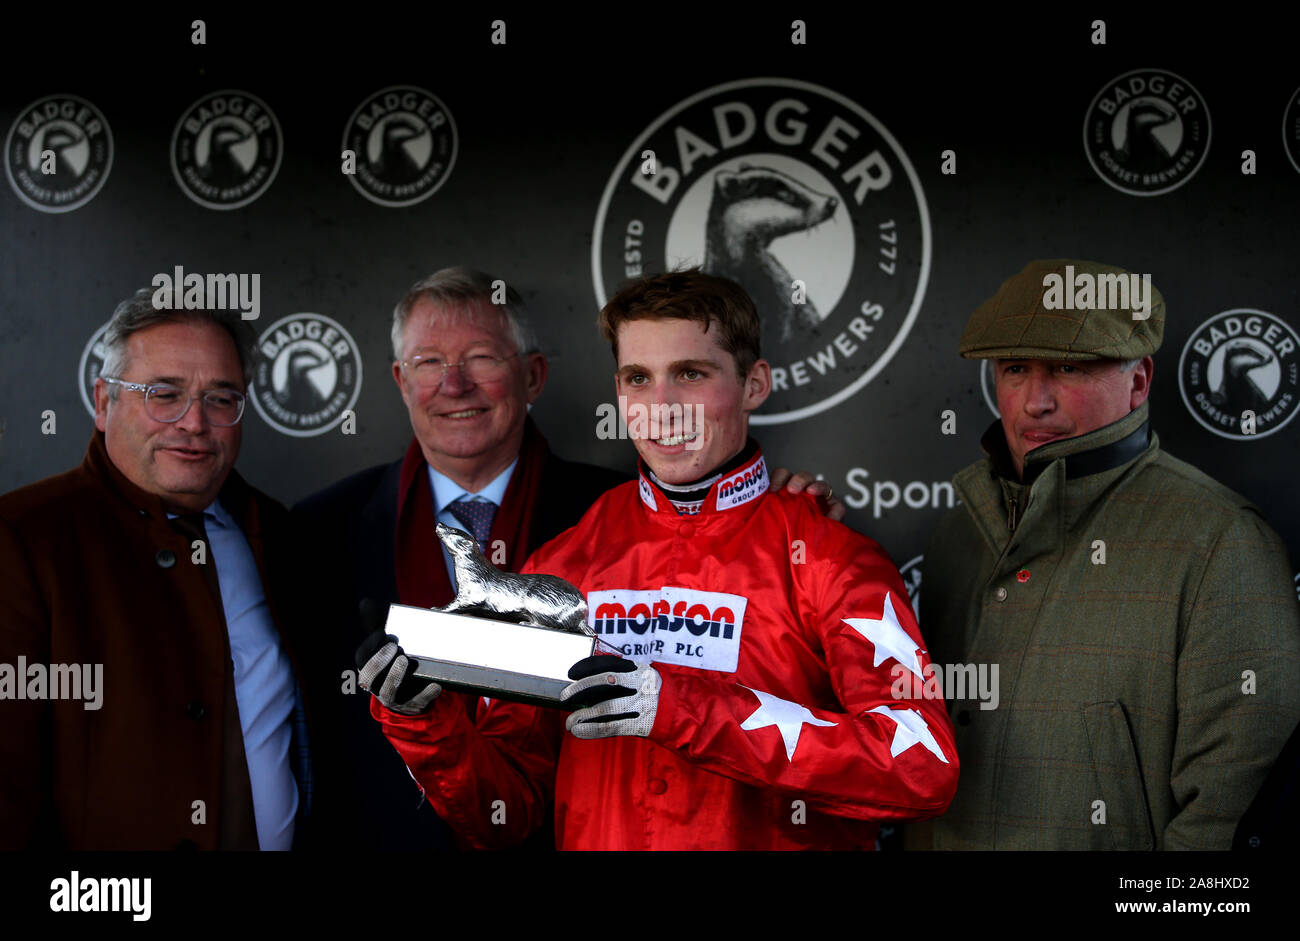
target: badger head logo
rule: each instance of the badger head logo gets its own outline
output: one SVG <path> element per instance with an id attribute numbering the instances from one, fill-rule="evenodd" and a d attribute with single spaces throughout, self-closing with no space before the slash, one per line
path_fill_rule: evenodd
<path id="1" fill-rule="evenodd" d="M 791 233 L 809 230 L 832 218 L 839 203 L 835 196 L 816 191 L 792 176 L 775 169 L 742 164 L 737 172 L 721 170 L 714 174 L 712 195 L 707 217 L 704 271 L 740 282 L 754 300 L 764 326 L 764 348 L 771 349 L 775 343 L 788 341 L 796 327 L 807 330 L 817 326 L 821 319 L 812 301 L 793 303 L 791 287 L 794 277 L 768 250 L 774 239 Z"/>

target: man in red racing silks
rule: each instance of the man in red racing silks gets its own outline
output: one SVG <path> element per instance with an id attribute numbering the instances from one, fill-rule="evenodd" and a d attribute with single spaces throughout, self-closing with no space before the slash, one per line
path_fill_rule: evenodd
<path id="1" fill-rule="evenodd" d="M 553 795 L 559 849 L 874 849 L 879 820 L 927 819 L 945 812 L 957 787 L 958 759 L 942 697 L 924 694 L 929 659 L 898 570 L 874 541 L 822 516 L 811 497 L 771 491 L 762 451 L 748 435 L 748 419 L 771 392 L 771 368 L 759 355 L 759 321 L 751 299 L 733 282 L 693 270 L 645 278 L 624 288 L 602 309 L 599 324 L 615 351 L 619 405 L 640 457 L 640 478 L 605 493 L 576 525 L 536 551 L 522 571 L 556 574 L 576 585 L 587 598 L 589 624 L 622 657 L 596 656 L 575 663 L 562 696 L 571 712 L 450 693 L 412 675 L 412 665 L 391 637 L 376 632 L 358 652 L 361 684 L 372 692 L 372 712 L 439 814 L 466 847 L 512 846 L 539 825 Z"/>

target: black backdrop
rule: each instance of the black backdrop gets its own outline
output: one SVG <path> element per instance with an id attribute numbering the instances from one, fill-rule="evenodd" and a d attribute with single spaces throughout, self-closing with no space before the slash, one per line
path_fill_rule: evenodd
<path id="1" fill-rule="evenodd" d="M 1284 147 L 1284 115 L 1300 84 L 1291 29 L 1259 17 L 1193 19 L 1180 8 L 1164 14 L 1056 10 L 951 14 L 918 5 L 892 14 L 864 4 L 847 13 L 804 6 L 775 13 L 620 3 L 592 13 L 427 6 L 398 12 L 360 5 L 338 14 L 278 14 L 257 7 L 206 17 L 207 45 L 191 45 L 191 14 L 55 14 L 7 21 L 0 64 L 0 130 L 7 132 L 31 103 L 64 92 L 92 102 L 111 127 L 114 158 L 101 191 L 74 212 L 37 212 L 0 183 L 0 492 L 78 463 L 92 427 L 82 399 L 83 352 L 116 303 L 162 271 L 260 273 L 261 331 L 289 314 L 315 311 L 341 324 L 359 347 L 362 372 L 354 435 L 289 436 L 249 409 L 239 468 L 253 482 L 288 504 L 352 471 L 400 456 L 410 436 L 408 419 L 389 375 L 390 308 L 410 282 L 446 264 L 468 263 L 508 278 L 530 304 L 553 374 L 534 415 L 555 449 L 569 458 L 632 468 L 630 444 L 596 439 L 596 406 L 612 399 L 611 360 L 595 329 L 592 244 L 603 193 L 620 162 L 659 115 L 714 86 L 767 76 L 820 86 L 870 113 L 909 158 L 928 208 L 932 247 L 922 300 L 896 354 L 856 394 L 811 416 L 755 428 L 774 463 L 820 471 L 850 503 L 849 523 L 880 541 L 900 565 L 919 554 L 948 497 L 941 483 L 979 455 L 978 438 L 993 417 L 981 389 L 979 365 L 957 357 L 955 345 L 969 312 L 1030 258 L 1087 257 L 1151 274 L 1170 310 L 1164 345 L 1156 357 L 1152 421 L 1165 447 L 1257 502 L 1300 559 L 1300 508 L 1293 492 L 1300 421 L 1253 438 L 1218 436 L 1199 423 L 1179 392 L 1179 356 L 1194 331 L 1223 311 L 1250 307 L 1298 329 L 1296 222 L 1300 177 Z M 1124 73 L 1151 66 L 1182 76 L 1198 92 L 1213 124 L 1206 159 L 1185 184 L 1163 195 L 1131 196 L 1104 182 L 1084 153 L 1084 120 L 1095 94 Z M 339 170 L 344 126 L 364 98 L 398 83 L 428 89 L 456 124 L 457 158 L 437 191 L 416 205 L 395 209 L 366 200 Z M 217 212 L 188 199 L 173 176 L 168 149 L 179 118 L 199 97 L 222 88 L 249 91 L 273 109 L 283 133 L 283 158 L 272 184 L 248 206 Z M 853 276 L 880 279 L 861 238 L 894 210 L 906 216 L 896 283 L 920 279 L 919 216 L 899 162 L 885 149 L 895 169 L 892 189 L 817 231 L 858 234 Z M 1294 405 L 1295 355 L 1270 383 Z M 896 329 L 916 294 L 903 285 L 889 311 Z M 862 494 L 890 497 L 889 481 L 914 499 L 883 509 Z M 882 352 L 876 336 L 845 376 L 852 379 Z M 836 306 L 824 343 L 844 329 L 846 314 Z M 850 187 L 826 170 L 839 202 L 851 202 Z M 795 17 L 806 21 L 807 44 L 790 43 Z M 492 19 L 505 20 L 506 45 L 492 45 Z M 1093 45 L 1091 22 L 1106 20 L 1107 44 Z M 941 412 L 953 410 L 957 434 L 941 434 Z M 1257 173 L 1242 174 L 1242 151 L 1256 153 Z M 955 152 L 957 173 L 940 172 L 945 150 Z M 41 433 L 47 409 L 56 414 L 56 434 Z M 821 94 L 791 85 L 808 102 Z"/>

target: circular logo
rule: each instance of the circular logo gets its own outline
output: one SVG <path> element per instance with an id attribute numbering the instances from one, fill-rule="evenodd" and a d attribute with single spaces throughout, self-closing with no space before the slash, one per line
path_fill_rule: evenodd
<path id="1" fill-rule="evenodd" d="M 338 425 L 359 396 L 362 374 L 359 350 L 350 334 L 336 321 L 317 313 L 296 313 L 283 318 L 268 327 L 258 340 L 250 399 L 263 419 L 282 433 L 297 437 L 308 437 L 325 433 Z"/>
<path id="2" fill-rule="evenodd" d="M 16 194 L 27 205 L 42 212 L 57 213 L 72 211 L 89 202 L 101 189 L 111 169 L 113 154 L 112 135 L 106 120 L 94 105 L 74 95 L 49 95 L 23 108 L 6 136 L 4 163 L 7 177 Z"/>
<path id="3" fill-rule="evenodd" d="M 909 597 L 914 614 L 919 622 L 919 611 L 922 576 L 922 566 L 924 555 L 918 555 L 907 562 L 899 570 Z"/>
<path id="4" fill-rule="evenodd" d="M 1300 390 L 1300 364 L 1297 359 L 1300 335 L 1282 319 L 1263 311 L 1243 308 L 1226 311 L 1208 319 L 1189 337 L 1179 360 L 1179 381 L 1183 400 L 1190 412 L 1203 426 L 1221 437 L 1237 440 L 1263 438 L 1277 431 L 1294 417 Z"/>
<path id="5" fill-rule="evenodd" d="M 626 279 L 692 264 L 740 283 L 754 299 L 762 322 L 762 354 L 773 366 L 773 391 L 754 424 L 789 422 L 822 412 L 858 392 L 883 369 L 907 337 L 922 302 L 930 268 L 931 236 L 926 200 L 911 162 L 888 130 L 861 106 L 835 91 L 795 79 L 759 78 L 717 85 L 678 103 L 654 121 L 627 149 L 605 188 L 596 217 L 592 261 L 596 299 L 601 307 Z"/>
<path id="6" fill-rule="evenodd" d="M 367 199 L 384 206 L 397 207 L 413 205 L 429 197 L 443 185 L 455 164 L 458 148 L 456 126 L 449 111 L 438 98 L 426 90 L 412 86 L 392 86 L 375 93 L 358 107 L 349 120 L 344 133 L 343 148 L 355 153 L 355 173 L 347 174 L 351 184 Z"/>
<path id="7" fill-rule="evenodd" d="M 1300 88 L 1290 98 L 1284 115 L 1283 126 L 1283 134 L 1284 148 L 1294 168 L 1300 172 Z"/>
<path id="8" fill-rule="evenodd" d="M 78 370 L 80 392 L 83 403 L 92 417 L 95 413 L 93 391 L 95 382 L 99 376 L 107 353 L 103 340 L 110 322 L 106 321 L 94 332 L 84 348 L 80 358 Z"/>
<path id="9" fill-rule="evenodd" d="M 1134 196 L 1153 196 L 1172 191 L 1187 182 L 1205 161 L 1210 141 L 1210 119 L 1203 97 L 1184 79 L 1163 69 L 1138 69 L 1120 76 L 1106 85 L 1091 102 L 1084 123 L 1084 143 L 1086 155 L 1097 174 L 1112 187 Z"/>
<path id="10" fill-rule="evenodd" d="M 191 105 L 177 123 L 171 142 L 171 164 L 177 184 L 190 199 L 209 209 L 228 210 L 247 205 L 259 197 L 274 180 L 282 159 L 283 136 L 275 115 L 260 99 L 244 91 L 224 90 L 208 94 Z"/>
<path id="11" fill-rule="evenodd" d="M 996 419 L 1000 419 L 1000 411 L 997 406 L 997 400 L 995 378 L 991 359 L 982 359 L 980 365 L 980 380 L 981 390 L 986 404 Z"/>

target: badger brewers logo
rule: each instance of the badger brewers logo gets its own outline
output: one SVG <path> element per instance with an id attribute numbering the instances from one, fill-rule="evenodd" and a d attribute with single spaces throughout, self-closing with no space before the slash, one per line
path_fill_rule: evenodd
<path id="1" fill-rule="evenodd" d="M 20 111 L 6 138 L 4 163 L 8 179 L 18 197 L 30 207 L 48 213 L 68 212 L 86 204 L 99 192 L 108 176 L 113 159 L 113 141 L 107 122 L 95 106 L 80 98 L 70 95 L 50 95 L 27 106 Z"/>
<path id="2" fill-rule="evenodd" d="M 1219 436 L 1235 440 L 1247 440 L 1271 435 L 1294 417 L 1300 390 L 1300 363 L 1296 360 L 1300 339 L 1295 330 L 1277 316 L 1255 309 L 1233 309 L 1209 318 L 1191 335 L 1181 354 L 1179 366 L 1180 389 L 1186 406 L 1200 423 Z"/>
<path id="3" fill-rule="evenodd" d="M 257 97 L 242 91 L 224 90 L 207 95 L 192 104 L 177 123 L 171 143 L 171 164 L 177 183 L 189 198 L 210 209 L 227 210 L 244 206 L 258 198 L 272 183 L 280 166 L 283 140 L 280 126 L 272 111 Z"/>
<path id="4" fill-rule="evenodd" d="M 314 313 L 296 313 L 277 321 L 264 332 L 258 341 L 251 399 L 262 418 L 283 433 L 297 437 L 308 437 L 328 432 L 342 421 L 344 413 L 356 403 L 361 387 L 361 365 L 359 351 L 353 339 L 342 326 L 330 318 Z"/>
<path id="5" fill-rule="evenodd" d="M 356 155 L 356 172 L 347 177 L 363 196 L 380 205 L 396 207 L 413 205 L 429 197 L 445 182 L 455 163 L 458 148 L 456 127 L 450 113 L 439 99 L 426 90 L 411 86 L 393 86 L 377 92 L 360 105 L 349 120 L 345 130 L 343 147 Z"/>
<path id="6" fill-rule="evenodd" d="M 103 340 L 110 322 L 104 322 L 92 335 L 86 345 L 80 358 L 78 371 L 80 391 L 83 403 L 93 418 L 95 413 L 93 391 L 95 382 L 100 375 L 107 353 Z"/>
<path id="7" fill-rule="evenodd" d="M 928 275 L 931 246 L 928 210 L 915 170 L 891 134 L 861 106 L 833 91 L 798 80 L 752 79 L 712 87 L 681 102 L 659 117 L 628 149 L 607 183 L 596 218 L 592 264 L 597 301 L 601 306 L 625 279 L 693 263 L 741 283 L 755 300 L 763 325 L 762 352 L 773 365 L 773 392 L 755 424 L 792 421 L 821 412 L 854 394 L 874 378 L 902 344 L 920 308 Z"/>
<path id="8" fill-rule="evenodd" d="M 1300 89 L 1297 89 L 1290 99 L 1284 115 L 1283 128 L 1283 139 L 1286 152 L 1295 170 L 1300 171 Z"/>
<path id="9" fill-rule="evenodd" d="M 1161 69 L 1140 69 L 1121 75 L 1103 88 L 1090 104 L 1084 123 L 1084 145 L 1088 159 L 1099 176 L 1111 186 L 1130 195 L 1151 196 L 1166 193 L 1186 183 L 1204 162 L 1210 142 L 1210 121 L 1203 97 L 1183 78 Z"/>

